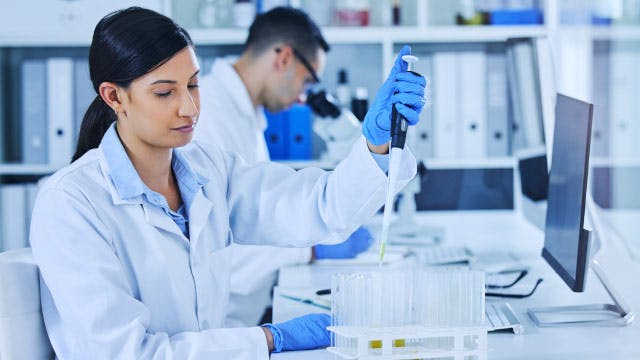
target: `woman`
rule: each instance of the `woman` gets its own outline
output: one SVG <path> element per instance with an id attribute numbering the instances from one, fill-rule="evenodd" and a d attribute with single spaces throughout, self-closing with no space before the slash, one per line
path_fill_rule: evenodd
<path id="1" fill-rule="evenodd" d="M 314 314 L 281 323 L 248 328 L 222 329 L 229 294 L 230 242 L 292 246 L 309 246 L 323 239 L 339 243 L 383 205 L 385 189 L 384 157 L 376 160 L 370 151 L 382 154 L 388 152 L 388 113 L 393 102 L 413 124 L 417 121 L 424 93 L 424 78 L 401 72 L 403 63 L 399 60 L 380 93 L 364 126 L 366 137 L 354 146 L 352 153 L 332 173 L 310 168 L 298 172 L 276 164 L 245 165 L 240 158 L 209 145 L 190 142 L 199 115 L 198 66 L 189 34 L 170 19 L 147 9 L 131 8 L 109 14 L 96 25 L 90 51 L 90 76 L 98 95 L 85 114 L 73 163 L 52 176 L 40 190 L 33 214 L 30 241 L 41 272 L 41 302 L 49 336 L 58 358 L 132 359 L 137 358 L 248 358 L 267 358 L 270 351 L 309 349 L 328 345 L 327 316 Z M 403 158 L 401 180 L 404 184 L 415 174 L 415 160 L 408 150 Z"/>

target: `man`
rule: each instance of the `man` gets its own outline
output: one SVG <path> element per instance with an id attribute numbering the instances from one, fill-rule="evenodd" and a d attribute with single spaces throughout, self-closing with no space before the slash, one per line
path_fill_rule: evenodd
<path id="1" fill-rule="evenodd" d="M 237 152 L 249 163 L 270 161 L 264 134 L 267 124 L 263 109 L 273 112 L 284 110 L 293 104 L 307 88 L 319 81 L 318 75 L 323 71 L 329 46 L 323 37 L 317 25 L 301 10 L 279 7 L 256 17 L 250 28 L 244 51 L 235 63 L 231 64 L 219 59 L 215 61 L 210 74 L 200 79 L 201 111 L 195 136 L 198 140 L 215 144 L 224 149 Z M 233 252 L 230 305 L 226 320 L 226 326 L 252 326 L 271 319 L 260 317 L 271 302 L 271 289 L 276 280 L 277 269 L 283 266 L 308 262 L 314 258 L 350 258 L 369 248 L 373 239 L 366 229 L 360 228 L 341 244 L 330 246 L 319 245 L 313 248 L 280 248 L 264 246 L 233 245 Z"/>

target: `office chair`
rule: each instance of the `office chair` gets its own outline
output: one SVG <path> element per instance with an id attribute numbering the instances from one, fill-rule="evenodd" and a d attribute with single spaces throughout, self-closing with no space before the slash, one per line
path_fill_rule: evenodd
<path id="1" fill-rule="evenodd" d="M 34 262 L 30 248 L 22 248 L 0 253 L 0 359 L 4 360 L 23 359 L 54 359 L 54 353 L 48 338 L 42 316 L 40 300 L 40 288 L 38 267 Z"/>

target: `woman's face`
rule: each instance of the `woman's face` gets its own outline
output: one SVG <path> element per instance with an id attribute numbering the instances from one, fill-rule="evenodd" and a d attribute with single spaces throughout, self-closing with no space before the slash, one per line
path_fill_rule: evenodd
<path id="1" fill-rule="evenodd" d="M 133 81 L 127 89 L 121 89 L 122 109 L 118 115 L 118 133 L 128 149 L 147 151 L 155 149 L 168 149 L 185 145 L 191 141 L 198 116 L 200 103 L 198 84 L 198 76 L 199 68 L 193 48 L 189 46 L 177 53 L 165 63 L 141 77 Z"/>

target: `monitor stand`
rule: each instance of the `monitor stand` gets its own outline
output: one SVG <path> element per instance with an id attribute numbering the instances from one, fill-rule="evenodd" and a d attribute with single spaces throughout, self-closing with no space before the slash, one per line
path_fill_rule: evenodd
<path id="1" fill-rule="evenodd" d="M 527 312 L 537 327 L 579 326 L 625 326 L 630 324 L 634 319 L 635 315 L 617 292 L 613 288 L 597 260 L 592 260 L 590 266 L 615 304 L 596 304 L 569 306 L 548 307 L 542 308 L 530 308 Z"/>

